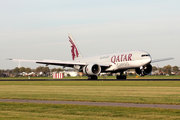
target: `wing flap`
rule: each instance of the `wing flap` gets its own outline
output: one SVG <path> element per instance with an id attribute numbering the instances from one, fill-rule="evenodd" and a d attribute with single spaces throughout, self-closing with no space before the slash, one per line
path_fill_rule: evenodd
<path id="1" fill-rule="evenodd" d="M 70 61 L 72 62 L 68 62 L 58 61 L 60 62 L 56 61 L 37 61 L 36 63 L 50 65 L 55 65 L 60 66 L 73 67 L 74 65 L 78 65 L 83 66 L 88 65 L 86 63 L 74 62 Z"/>

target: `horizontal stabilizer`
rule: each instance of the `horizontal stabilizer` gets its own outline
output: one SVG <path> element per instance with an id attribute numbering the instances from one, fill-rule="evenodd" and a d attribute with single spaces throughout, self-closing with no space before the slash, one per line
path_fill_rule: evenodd
<path id="1" fill-rule="evenodd" d="M 20 62 L 35 62 L 39 60 L 30 60 L 18 59 L 6 59 L 9 60 Z"/>
<path id="2" fill-rule="evenodd" d="M 156 59 L 152 60 L 151 64 L 152 63 L 153 63 L 157 62 L 170 60 L 175 59 L 171 57 L 167 58 L 161 59 Z"/>

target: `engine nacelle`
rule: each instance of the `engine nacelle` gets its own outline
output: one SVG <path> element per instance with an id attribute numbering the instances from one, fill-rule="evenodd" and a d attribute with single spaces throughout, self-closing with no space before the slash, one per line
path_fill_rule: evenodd
<path id="1" fill-rule="evenodd" d="M 149 65 L 143 66 L 144 71 L 143 69 L 143 75 L 149 75 L 147 74 L 151 73 L 152 69 L 152 65 L 151 64 L 147 64 Z M 142 69 L 138 68 L 134 70 L 136 71 L 136 73 L 140 75 L 142 75 Z"/>
<path id="2" fill-rule="evenodd" d="M 101 67 L 97 64 L 90 64 L 88 65 L 83 67 L 83 73 L 87 75 L 98 75 L 101 71 Z"/>

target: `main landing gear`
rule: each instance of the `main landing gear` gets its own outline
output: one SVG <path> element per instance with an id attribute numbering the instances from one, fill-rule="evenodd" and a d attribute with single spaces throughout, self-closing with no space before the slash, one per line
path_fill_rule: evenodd
<path id="1" fill-rule="evenodd" d="M 116 78 L 117 80 L 126 79 L 126 75 L 117 75 Z"/>
<path id="2" fill-rule="evenodd" d="M 117 75 L 116 78 L 118 80 L 126 79 L 126 75 L 120 74 L 122 75 Z M 97 80 L 98 77 L 95 75 L 90 75 L 92 76 L 88 76 L 88 80 Z"/>
<path id="3" fill-rule="evenodd" d="M 92 76 L 88 76 L 88 80 L 97 80 L 97 76 L 95 75 L 90 75 Z"/>
<path id="4" fill-rule="evenodd" d="M 118 74 L 116 77 L 117 80 L 126 79 L 126 75 L 125 74 L 124 76 L 122 71 L 119 76 Z"/>

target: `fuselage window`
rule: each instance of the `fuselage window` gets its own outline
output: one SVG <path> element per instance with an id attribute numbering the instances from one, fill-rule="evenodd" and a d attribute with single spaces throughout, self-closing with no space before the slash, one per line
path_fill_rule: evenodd
<path id="1" fill-rule="evenodd" d="M 149 54 L 144 54 L 142 55 L 141 56 L 141 57 L 150 56 Z"/>

